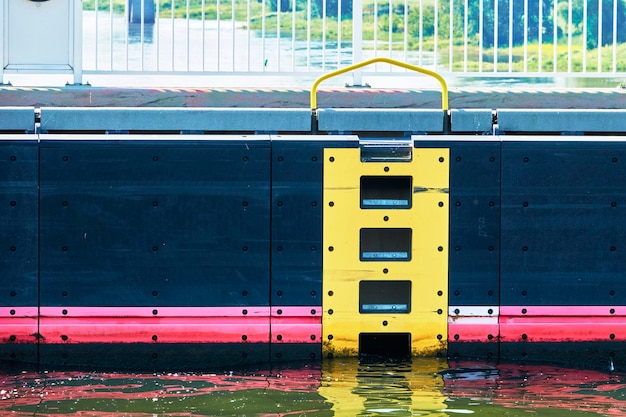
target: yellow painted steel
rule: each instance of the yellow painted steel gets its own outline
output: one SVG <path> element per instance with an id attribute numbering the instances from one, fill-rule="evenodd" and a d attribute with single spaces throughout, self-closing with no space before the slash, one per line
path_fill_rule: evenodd
<path id="1" fill-rule="evenodd" d="M 374 63 L 386 63 L 397 66 L 435 78 L 440 83 L 442 90 L 442 110 L 447 111 L 448 109 L 448 88 L 445 79 L 438 73 L 426 69 L 389 58 L 383 57 L 376 57 L 371 59 L 358 63 L 330 72 L 319 77 L 314 83 L 310 92 L 310 102 L 311 110 L 313 111 L 317 109 L 317 89 L 322 82 L 330 78 L 370 65 Z"/>
<path id="2" fill-rule="evenodd" d="M 449 178 L 449 149 L 431 149 L 413 148 L 412 162 L 361 162 L 360 148 L 325 149 L 324 177 L 323 276 L 323 351 L 326 356 L 355 356 L 359 354 L 359 333 L 411 333 L 411 354 L 418 356 L 429 356 L 445 350 L 447 337 Z M 412 281 L 410 313 L 359 314 L 359 284 L 360 280 L 408 280 Z M 361 176 L 412 176 L 412 206 L 408 209 L 360 209 L 360 180 Z M 412 228 L 411 259 L 407 261 L 391 260 L 361 261 L 360 256 L 360 228 Z"/>

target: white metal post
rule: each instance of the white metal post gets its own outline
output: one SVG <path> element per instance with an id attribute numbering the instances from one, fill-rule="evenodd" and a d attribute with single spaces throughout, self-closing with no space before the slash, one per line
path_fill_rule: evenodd
<path id="1" fill-rule="evenodd" d="M 0 85 L 4 84 L 3 76 L 6 63 L 5 52 L 4 48 L 5 44 L 8 40 L 7 34 L 5 31 L 6 29 L 4 24 L 5 16 L 7 5 L 8 0 L 1 0 L 0 9 L 0 34 L 2 38 L 0 42 Z"/>
<path id="2" fill-rule="evenodd" d="M 353 64 L 361 62 L 363 59 L 362 49 L 363 27 L 362 23 L 363 13 L 362 0 L 353 0 L 353 7 L 352 14 L 353 12 L 352 45 L 352 58 Z M 353 72 L 353 86 L 362 86 L 362 69 L 358 69 Z"/>
<path id="3" fill-rule="evenodd" d="M 73 9 L 73 17 L 74 27 L 73 34 L 71 37 L 73 45 L 70 49 L 73 53 L 72 61 L 73 75 L 73 80 L 74 84 L 82 84 L 83 59 L 82 46 L 83 31 L 82 18 L 82 0 L 74 0 Z"/>

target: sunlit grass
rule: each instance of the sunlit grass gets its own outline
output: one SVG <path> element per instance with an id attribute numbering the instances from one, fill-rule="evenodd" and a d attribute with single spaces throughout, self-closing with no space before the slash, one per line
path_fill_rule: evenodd
<path id="1" fill-rule="evenodd" d="M 500 72 L 520 72 L 539 73 L 562 72 L 598 72 L 598 48 L 584 51 L 580 41 L 577 45 L 573 42 L 571 51 L 566 42 L 556 44 L 556 49 L 553 44 L 545 44 L 531 43 L 525 48 L 521 45 L 510 48 L 506 47 L 498 48 L 494 58 L 494 48 L 486 48 L 481 51 L 477 45 L 453 45 L 453 64 L 452 71 L 487 72 L 493 72 L 495 68 Z M 601 48 L 601 72 L 622 72 L 626 71 L 626 44 L 617 44 L 615 50 L 611 45 Z M 443 40 L 439 45 L 439 62 L 449 62 L 449 40 Z M 467 53 L 467 62 L 464 64 L 464 58 Z M 431 41 L 426 45 L 432 45 Z"/>

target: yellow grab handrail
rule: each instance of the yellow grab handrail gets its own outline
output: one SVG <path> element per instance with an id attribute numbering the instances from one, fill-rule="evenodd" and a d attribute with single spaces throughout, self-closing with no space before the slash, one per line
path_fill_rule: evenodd
<path id="1" fill-rule="evenodd" d="M 385 57 L 376 57 L 371 59 L 342 68 L 323 75 L 316 79 L 311 89 L 310 96 L 310 100 L 311 110 L 314 111 L 317 109 L 317 99 L 316 95 L 318 86 L 324 81 L 330 78 L 371 64 L 381 62 L 397 66 L 433 77 L 438 80 L 442 88 L 442 111 L 448 111 L 448 90 L 447 85 L 442 76 L 435 72 L 423 68 Z"/>

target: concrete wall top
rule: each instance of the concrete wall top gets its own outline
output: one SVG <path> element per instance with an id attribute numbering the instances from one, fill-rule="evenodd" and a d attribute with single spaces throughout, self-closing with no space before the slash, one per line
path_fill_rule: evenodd
<path id="1" fill-rule="evenodd" d="M 493 111 L 490 109 L 453 109 L 450 111 L 451 125 L 451 130 L 453 133 L 462 132 L 491 133 L 493 128 Z"/>
<path id="2" fill-rule="evenodd" d="M 305 89 L 211 88 L 106 88 L 86 85 L 80 86 L 28 88 L 26 87 L 0 86 L 0 103 L 6 106 L 67 107 L 218 107 L 257 108 L 310 108 L 310 91 Z M 449 88 L 449 107 L 453 109 L 538 108 L 621 109 L 626 108 L 626 89 L 613 88 L 599 89 L 555 89 L 549 90 L 510 88 Z M 317 91 L 317 108 L 425 108 L 436 109 L 441 108 L 441 90 L 417 89 L 336 88 Z"/>
<path id="3" fill-rule="evenodd" d="M 626 132 L 626 110 L 608 109 L 601 110 L 585 109 L 581 110 L 573 109 L 498 109 L 497 114 L 498 132 L 595 132 L 599 133 L 606 132 Z"/>
<path id="4" fill-rule="evenodd" d="M 444 110 L 412 109 L 319 109 L 318 114 L 318 127 L 320 131 L 335 132 L 437 132 L 443 132 L 444 120 Z"/>
<path id="5" fill-rule="evenodd" d="M 33 107 L 0 107 L 0 130 L 9 131 L 16 131 L 33 132 L 35 129 L 35 112 Z"/>
<path id="6" fill-rule="evenodd" d="M 78 108 L 44 107 L 41 111 L 41 131 L 139 131 L 210 131 L 255 132 L 298 132 L 309 131 L 311 127 L 311 118 L 309 109 L 225 108 L 131 108 L 125 107 L 113 108 L 109 107 L 97 108 L 86 107 Z"/>

